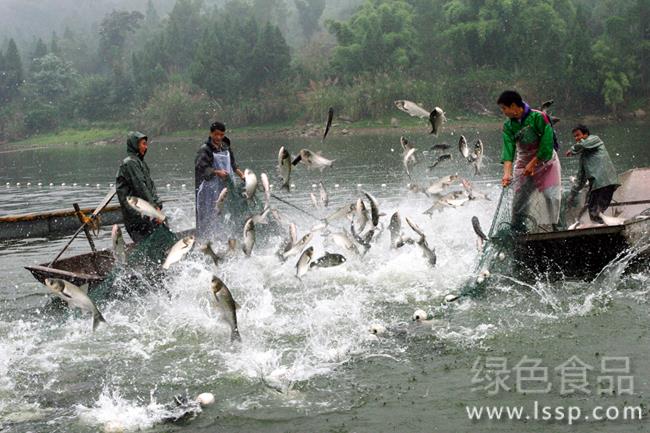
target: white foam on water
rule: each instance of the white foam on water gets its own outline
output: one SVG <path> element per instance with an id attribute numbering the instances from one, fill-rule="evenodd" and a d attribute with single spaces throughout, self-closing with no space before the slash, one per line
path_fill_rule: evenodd
<path id="1" fill-rule="evenodd" d="M 101 427 L 115 426 L 117 432 L 121 426 L 122 431 L 137 431 L 150 428 L 170 414 L 163 405 L 157 403 L 152 394 L 147 402 L 139 400 L 132 401 L 123 397 L 118 389 L 113 389 L 105 386 L 92 407 L 88 407 L 81 405 L 77 405 L 75 409 L 75 413 L 84 424 Z"/>

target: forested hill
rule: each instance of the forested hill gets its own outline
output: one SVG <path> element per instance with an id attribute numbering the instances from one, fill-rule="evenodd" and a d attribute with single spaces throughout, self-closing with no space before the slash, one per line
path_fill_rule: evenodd
<path id="1" fill-rule="evenodd" d="M 517 88 L 533 105 L 552 97 L 563 112 L 619 115 L 650 108 L 650 0 L 235 0 L 225 1 L 179 0 L 47 1 L 1 0 L 0 18 L 8 23 L 0 50 L 0 141 L 64 127 L 103 122 L 126 123 L 155 132 L 201 127 L 216 116 L 233 125 L 320 119 L 329 106 L 346 118 L 361 119 L 384 117 L 394 112 L 394 99 L 411 99 L 429 107 L 439 105 L 452 115 L 495 113 L 494 99 L 502 89 Z M 88 22 L 88 27 L 64 25 L 81 21 Z M 65 29 L 52 34 L 60 21 Z M 57 7 L 42 7 L 56 2 Z"/>

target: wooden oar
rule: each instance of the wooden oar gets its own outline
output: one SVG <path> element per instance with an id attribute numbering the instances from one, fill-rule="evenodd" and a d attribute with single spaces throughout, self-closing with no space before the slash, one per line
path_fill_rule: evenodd
<path id="1" fill-rule="evenodd" d="M 55 258 L 49 263 L 48 267 L 51 267 L 60 257 L 67 249 L 72 242 L 84 229 L 87 226 L 88 222 L 94 220 L 103 210 L 108 204 L 112 200 L 116 193 L 115 187 L 111 187 L 111 188 L 90 217 L 88 221 L 84 222 L 78 230 L 74 233 L 72 237 Z"/>

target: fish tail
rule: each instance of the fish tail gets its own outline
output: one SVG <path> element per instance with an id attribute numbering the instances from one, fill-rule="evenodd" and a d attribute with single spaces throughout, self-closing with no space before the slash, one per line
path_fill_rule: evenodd
<path id="1" fill-rule="evenodd" d="M 237 328 L 234 328 L 231 333 L 231 342 L 236 342 L 234 341 L 241 342 L 241 337 L 239 332 Z"/>

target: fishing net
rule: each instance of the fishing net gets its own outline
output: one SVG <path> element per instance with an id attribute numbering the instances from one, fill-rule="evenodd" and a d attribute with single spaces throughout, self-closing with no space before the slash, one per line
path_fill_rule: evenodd
<path id="1" fill-rule="evenodd" d="M 127 262 L 122 265 L 117 264 L 102 282 L 91 290 L 89 295 L 95 302 L 109 298 L 121 297 L 129 293 L 147 291 L 157 286 L 163 277 L 161 265 L 164 261 L 168 250 L 178 241 L 178 237 L 165 225 L 161 225 L 145 239 L 134 245 L 127 257 Z"/>

